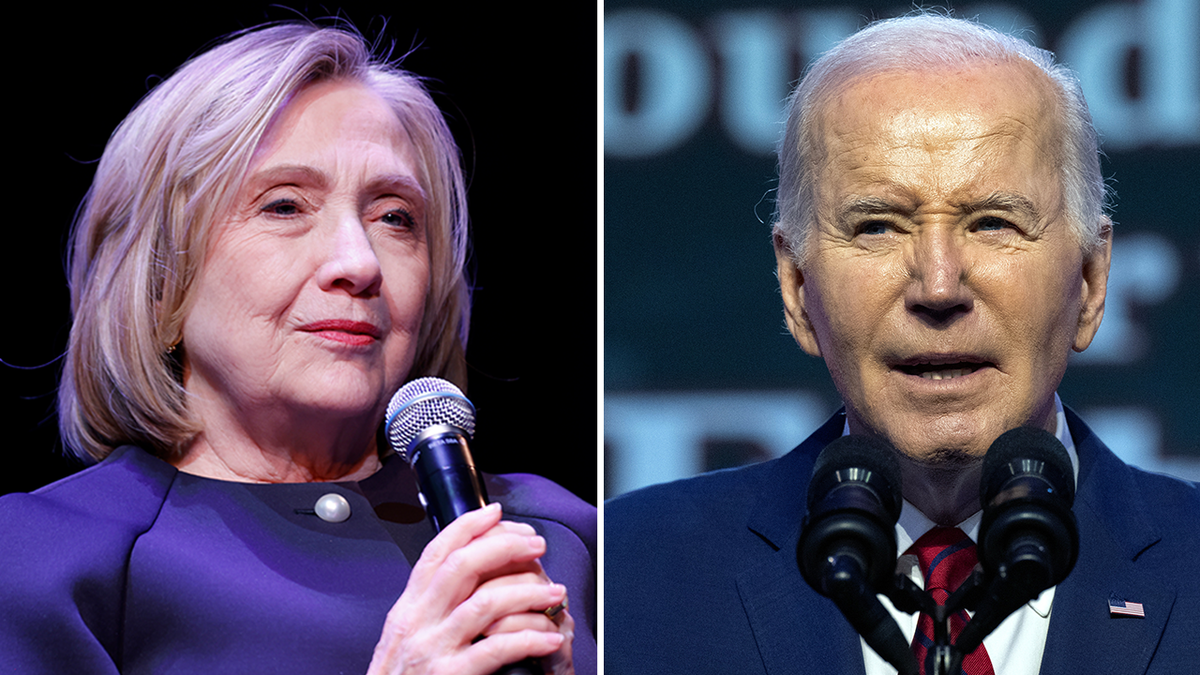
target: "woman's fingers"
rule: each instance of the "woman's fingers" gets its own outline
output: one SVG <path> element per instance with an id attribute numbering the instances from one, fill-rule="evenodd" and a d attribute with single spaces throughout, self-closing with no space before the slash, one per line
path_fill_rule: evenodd
<path id="1" fill-rule="evenodd" d="M 460 620 L 473 627 L 481 625 L 476 621 L 480 619 L 486 620 L 477 633 L 486 636 L 502 632 L 516 632 L 522 630 L 538 630 L 546 632 L 556 632 L 559 626 L 546 612 L 549 608 L 562 607 L 567 601 L 566 588 L 560 584 L 550 583 L 535 575 L 529 574 L 502 578 L 491 581 L 481 587 L 451 615 L 451 620 Z"/>
<path id="2" fill-rule="evenodd" d="M 483 582 L 499 576 L 541 569 L 537 559 L 545 553 L 546 541 L 527 525 L 499 520 L 499 507 L 492 506 L 464 515 L 452 522 L 427 545 L 410 576 L 404 596 L 415 602 L 420 602 L 424 611 L 439 614 L 443 617 L 464 600 Z M 423 597 L 433 588 L 429 598 Z"/>
<path id="3" fill-rule="evenodd" d="M 545 658 L 569 648 L 566 636 L 559 632 L 530 631 L 511 633 L 503 633 L 480 640 L 471 645 L 464 653 L 463 664 L 484 664 L 483 673 L 494 673 L 505 665 L 517 663 L 526 658 Z"/>
<path id="4" fill-rule="evenodd" d="M 451 522 L 427 544 L 415 568 L 414 573 L 423 566 L 436 568 L 450 554 L 488 531 L 500 523 L 501 511 L 499 504 L 492 503 L 481 509 L 469 512 Z"/>
<path id="5" fill-rule="evenodd" d="M 557 634 L 562 637 L 561 646 L 548 652 L 526 652 L 527 655 L 541 657 L 546 673 L 556 675 L 569 675 L 573 673 L 573 655 L 572 646 L 575 623 L 567 608 L 568 600 L 565 587 L 558 584 L 546 584 L 538 575 L 524 575 L 514 584 L 508 577 L 489 582 L 476 593 L 504 593 L 521 591 L 523 585 L 532 585 L 534 590 L 525 596 L 529 610 L 507 614 L 484 629 L 481 644 L 503 639 L 511 635 L 528 635 L 532 633 L 539 633 L 547 636 Z M 547 644 L 553 644 L 553 639 L 547 638 Z"/>
<path id="6" fill-rule="evenodd" d="M 498 535 L 490 537 L 478 539 L 448 555 L 430 577 L 429 588 L 437 589 L 434 608 L 448 612 L 471 596 L 482 583 L 492 579 L 537 568 L 530 567 L 546 550 L 546 542 L 541 536 L 509 535 Z"/>
<path id="7" fill-rule="evenodd" d="M 573 640 L 575 623 L 568 609 L 564 609 L 553 618 L 558 627 L 559 632 L 563 637 L 562 647 L 543 658 L 543 664 L 548 675 L 574 675 L 573 658 Z"/>
<path id="8" fill-rule="evenodd" d="M 546 541 L 529 525 L 500 520 L 500 507 L 493 505 L 464 515 L 452 522 L 427 545 L 411 574 L 406 589 L 390 611 L 372 663 L 372 673 L 492 673 L 503 665 L 529 657 L 555 656 L 556 672 L 568 672 L 557 666 L 570 662 L 570 641 L 573 636 L 573 622 L 565 610 L 552 618 L 543 611 L 566 604 L 566 588 L 549 581 L 538 560 L 546 551 Z"/>

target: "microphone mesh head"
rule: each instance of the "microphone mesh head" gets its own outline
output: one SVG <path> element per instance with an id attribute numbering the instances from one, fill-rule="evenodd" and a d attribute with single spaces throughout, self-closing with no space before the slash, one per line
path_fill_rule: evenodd
<path id="1" fill-rule="evenodd" d="M 386 414 L 386 434 L 393 449 L 407 460 L 407 450 L 410 443 L 427 428 L 438 425 L 448 425 L 459 429 L 468 437 L 472 437 L 475 426 L 475 409 L 458 387 L 442 378 L 426 377 L 409 382 L 398 390 L 389 403 Z"/>

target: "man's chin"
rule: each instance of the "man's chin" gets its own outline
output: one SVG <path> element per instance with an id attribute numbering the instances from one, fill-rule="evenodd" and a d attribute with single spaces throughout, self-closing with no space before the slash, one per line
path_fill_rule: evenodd
<path id="1" fill-rule="evenodd" d="M 891 442 L 896 448 L 901 459 L 914 465 L 930 469 L 945 469 L 954 470 L 976 465 L 982 460 L 995 436 L 986 430 L 968 431 L 960 428 L 951 433 L 938 433 L 937 429 L 931 426 L 924 430 L 908 430 L 908 433 L 895 433 L 889 435 Z"/>
<path id="2" fill-rule="evenodd" d="M 933 446 L 920 448 L 898 448 L 901 459 L 925 469 L 936 470 L 940 469 L 957 471 L 980 463 L 986 453 L 986 447 L 982 452 L 976 449 L 950 446 Z"/>
<path id="3" fill-rule="evenodd" d="M 991 425 L 973 415 L 942 415 L 924 418 L 917 414 L 891 424 L 886 419 L 877 425 L 862 424 L 862 420 L 851 420 L 851 433 L 865 433 L 887 439 L 897 450 L 900 458 L 914 464 L 931 468 L 951 468 L 967 466 L 978 463 L 986 453 L 992 441 L 1001 432 L 991 433 Z"/>

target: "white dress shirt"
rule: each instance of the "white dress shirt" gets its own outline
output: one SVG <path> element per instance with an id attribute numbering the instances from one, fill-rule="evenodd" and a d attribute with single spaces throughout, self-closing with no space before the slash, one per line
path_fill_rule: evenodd
<path id="1" fill-rule="evenodd" d="M 983 642 L 997 675 L 1038 675 L 1047 635 L 1055 587 L 1051 587 L 1006 618 Z M 906 573 L 918 586 L 923 587 L 924 580 L 918 564 L 917 555 L 903 554 L 915 541 L 936 525 L 908 501 L 904 500 L 900 517 L 896 525 L 897 549 L 901 554 L 898 559 L 897 572 Z M 1071 460 L 1076 480 L 1078 476 L 1079 462 L 1073 441 L 1068 430 L 1061 401 L 1056 393 L 1057 420 L 1056 435 L 1065 447 Z M 916 630 L 918 614 L 906 614 L 895 609 L 885 596 L 878 597 L 891 614 L 910 644 Z M 897 671 L 862 641 L 866 675 L 895 675 Z M 978 511 L 957 526 L 974 541 L 978 540 L 982 511 Z"/>

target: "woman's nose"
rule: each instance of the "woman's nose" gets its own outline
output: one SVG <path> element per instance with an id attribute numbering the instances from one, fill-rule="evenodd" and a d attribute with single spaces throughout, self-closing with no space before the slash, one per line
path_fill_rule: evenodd
<path id="1" fill-rule="evenodd" d="M 382 270 L 372 243 L 358 215 L 345 214 L 338 217 L 331 237 L 325 238 L 323 244 L 329 247 L 325 260 L 318 271 L 318 283 L 323 290 L 341 289 L 354 296 L 364 295 L 371 296 L 378 294 L 382 284 Z"/>

